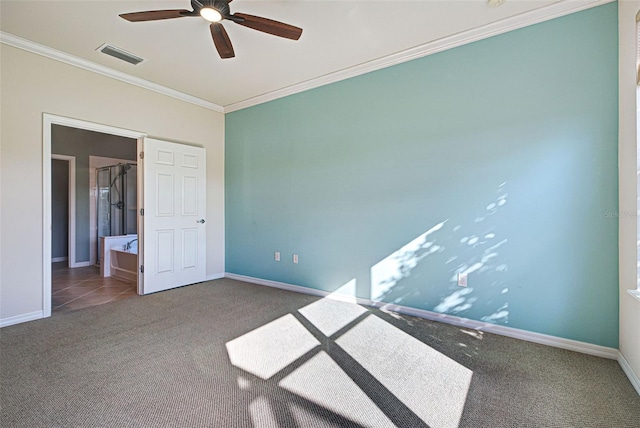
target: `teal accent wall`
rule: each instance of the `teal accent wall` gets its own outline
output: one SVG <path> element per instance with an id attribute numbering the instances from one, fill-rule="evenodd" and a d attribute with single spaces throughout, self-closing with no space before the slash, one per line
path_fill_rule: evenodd
<path id="1" fill-rule="evenodd" d="M 618 347 L 618 312 L 617 53 L 617 4 L 605 5 L 226 115 L 226 272 L 332 291 L 355 280 L 357 296 L 612 347 Z M 457 287 L 456 273 L 468 272 L 468 288 Z M 281 251 L 282 261 L 274 262 L 274 251 Z M 299 254 L 299 264 L 292 264 L 292 254 Z"/>

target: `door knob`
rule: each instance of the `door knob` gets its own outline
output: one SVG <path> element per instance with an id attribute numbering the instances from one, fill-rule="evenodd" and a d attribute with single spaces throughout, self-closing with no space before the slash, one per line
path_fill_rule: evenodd
<path id="1" fill-rule="evenodd" d="M 205 220 L 203 219 L 199 219 L 201 220 L 197 220 L 197 223 L 204 224 L 205 222 Z"/>

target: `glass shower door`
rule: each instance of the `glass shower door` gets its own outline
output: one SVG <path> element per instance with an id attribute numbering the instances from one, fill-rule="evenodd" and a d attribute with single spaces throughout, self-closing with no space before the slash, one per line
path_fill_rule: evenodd
<path id="1" fill-rule="evenodd" d="M 111 179 L 110 168 L 102 168 L 97 170 L 97 226 L 98 248 L 97 254 L 98 264 L 101 260 L 100 247 L 100 238 L 102 237 L 111 235 L 111 215 L 110 210 L 111 206 L 110 195 L 110 185 Z"/>
<path id="2" fill-rule="evenodd" d="M 129 164 L 129 167 L 124 176 L 124 186 L 125 212 L 124 219 L 125 227 L 124 234 L 137 234 L 137 165 L 133 164 Z"/>

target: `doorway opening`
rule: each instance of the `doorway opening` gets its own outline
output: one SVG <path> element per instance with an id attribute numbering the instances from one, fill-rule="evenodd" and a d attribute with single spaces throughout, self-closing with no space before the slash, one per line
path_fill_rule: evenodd
<path id="1" fill-rule="evenodd" d="M 89 160 L 90 155 L 123 159 L 129 164 L 128 174 L 139 157 L 144 133 L 58 116 L 43 114 L 43 171 L 44 205 L 43 286 L 43 305 L 45 317 L 51 316 L 52 309 L 69 310 L 100 304 L 137 294 L 139 279 L 137 272 L 137 256 L 131 269 L 133 273 L 126 278 L 105 277 L 100 267 L 95 266 L 99 252 L 91 238 L 99 220 L 91 221 L 90 200 L 98 195 L 98 186 L 91 187 Z M 69 215 L 68 252 L 66 256 L 54 257 L 53 248 L 59 248 L 61 244 L 53 239 L 60 240 L 59 224 L 54 224 L 53 210 L 60 205 L 55 199 L 52 191 L 54 167 L 51 160 L 61 156 L 75 157 L 74 198 L 69 194 L 68 211 Z M 129 211 L 127 215 L 130 231 L 135 231 L 135 240 L 142 230 L 141 221 L 136 210 L 137 202 L 141 198 L 140 171 L 136 169 L 132 174 L 137 180 L 129 186 Z M 127 146 L 125 155 L 114 149 L 113 140 Z M 128 244 L 133 238 L 125 233 L 122 237 Z M 113 201 L 118 206 L 124 208 L 124 201 Z M 73 225 L 75 237 L 70 236 Z M 59 144 L 60 135 L 66 135 Z M 113 246 L 122 245 L 113 241 Z M 121 193 L 123 187 L 117 187 Z M 66 261 L 59 259 L 66 257 Z M 75 218 L 71 219 L 72 212 Z"/>
<path id="2" fill-rule="evenodd" d="M 52 242 L 52 262 L 68 262 L 67 266 L 71 268 L 78 267 L 75 261 L 75 245 L 71 245 L 75 240 L 75 206 L 76 196 L 75 192 L 76 170 L 76 161 L 75 156 L 60 155 L 52 154 L 51 158 L 52 178 Z"/>

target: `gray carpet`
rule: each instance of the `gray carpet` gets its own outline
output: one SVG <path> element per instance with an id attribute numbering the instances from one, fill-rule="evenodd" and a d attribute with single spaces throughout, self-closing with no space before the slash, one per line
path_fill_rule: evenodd
<path id="1" fill-rule="evenodd" d="M 616 362 L 426 320 L 230 280 L 224 279 L 62 314 L 0 330 L 0 427 L 291 427 L 362 426 L 387 427 L 640 427 L 640 398 Z"/>

